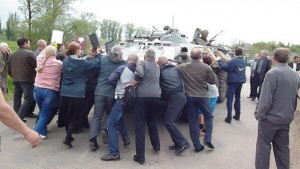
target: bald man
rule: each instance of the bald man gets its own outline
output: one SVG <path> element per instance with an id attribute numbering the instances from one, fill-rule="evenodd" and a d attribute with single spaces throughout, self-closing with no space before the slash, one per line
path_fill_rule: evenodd
<path id="1" fill-rule="evenodd" d="M 164 56 L 159 57 L 157 62 L 160 67 L 161 72 L 160 73 L 160 85 L 162 93 L 162 99 L 168 102 L 168 106 L 165 114 L 165 118 L 164 122 L 174 144 L 174 145 L 169 147 L 170 150 L 175 150 L 175 154 L 180 154 L 189 148 L 189 144 L 187 140 L 183 135 L 176 123 L 175 123 L 179 116 L 181 111 L 186 103 L 186 97 L 183 91 L 183 87 L 182 80 L 178 71 L 175 66 L 168 62 L 168 59 Z"/>
<path id="2" fill-rule="evenodd" d="M 290 169 L 289 135 L 290 125 L 294 118 L 294 113 L 297 106 L 297 92 L 300 84 L 298 73 L 294 71 L 288 66 L 287 62 L 290 54 L 290 50 L 286 48 L 278 48 L 274 50 L 274 62 L 276 67 L 267 72 L 263 83 L 261 97 L 258 103 L 255 115 L 258 122 L 258 132 L 256 150 L 256 156 L 255 163 L 256 169 L 269 169 L 271 145 L 273 148 L 276 164 L 278 169 Z"/>
<path id="3" fill-rule="evenodd" d="M 119 125 L 120 130 L 124 144 L 125 147 L 129 145 L 130 143 L 127 133 L 126 127 L 123 118 L 123 114 L 125 113 L 124 104 L 125 106 L 124 98 L 125 88 L 131 85 L 131 81 L 132 82 L 135 75 L 134 73 L 135 71 L 136 65 L 138 61 L 138 56 L 134 54 L 130 54 L 127 60 L 127 64 L 123 66 L 121 66 L 112 73 L 108 79 L 109 79 L 109 83 L 116 87 L 115 92 L 115 97 L 116 101 L 113 106 L 110 114 L 108 120 L 107 128 L 108 132 L 108 145 L 110 153 L 106 156 L 102 157 L 101 160 L 106 161 L 120 160 L 119 144 L 118 140 L 117 127 Z"/>
<path id="4" fill-rule="evenodd" d="M 216 76 L 212 70 L 209 66 L 198 61 L 201 59 L 201 50 L 198 48 L 194 48 L 191 52 L 190 56 L 191 60 L 190 62 L 179 65 L 177 67 L 182 76 L 184 84 L 186 96 L 187 96 L 187 109 L 190 135 L 195 148 L 195 152 L 199 152 L 203 150 L 204 146 L 200 144 L 199 135 L 198 110 L 200 108 L 203 112 L 205 118 L 206 130 L 206 134 L 204 140 L 204 145 L 211 149 L 215 149 L 211 142 L 212 139 L 213 121 L 212 109 L 211 109 L 207 95 L 208 86 L 207 83 L 211 84 L 215 84 L 216 80 Z"/>

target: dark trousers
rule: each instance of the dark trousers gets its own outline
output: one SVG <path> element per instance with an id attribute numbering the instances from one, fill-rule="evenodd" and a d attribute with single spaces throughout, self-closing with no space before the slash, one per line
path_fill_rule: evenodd
<path id="1" fill-rule="evenodd" d="M 90 134 L 90 140 L 96 137 L 100 134 L 101 128 L 101 124 L 102 118 L 105 111 L 107 114 L 104 123 L 104 127 L 102 128 L 106 129 L 107 124 L 108 114 L 110 113 L 115 101 L 116 100 L 112 97 L 97 95 L 95 95 L 95 101 L 94 114 L 93 119 L 91 123 Z"/>
<path id="2" fill-rule="evenodd" d="M 156 117 L 156 113 L 158 106 L 159 102 L 159 98 L 147 97 L 138 97 L 140 98 L 136 98 L 135 105 L 135 132 L 136 150 L 136 154 L 139 158 L 144 159 L 145 159 L 145 122 L 147 122 L 148 129 L 149 131 L 150 139 L 152 146 L 156 149 L 160 148 L 160 144 L 158 132 L 155 119 Z"/>
<path id="3" fill-rule="evenodd" d="M 273 150 L 276 163 L 278 169 L 289 169 L 290 167 L 290 161 L 289 140 L 289 135 L 290 125 L 288 124 L 280 125 L 282 124 L 274 124 L 267 120 L 263 120 L 258 122 L 258 133 L 256 149 L 256 154 L 255 163 L 256 169 L 269 169 L 270 157 L 271 145 L 273 146 Z"/>
<path id="4" fill-rule="evenodd" d="M 181 111 L 185 105 L 186 103 L 186 97 L 184 93 L 182 92 L 178 92 L 171 97 L 170 101 L 168 101 L 168 105 L 165 116 L 165 120 L 164 122 L 167 129 L 171 137 L 171 138 L 175 145 L 180 146 L 181 146 L 187 142 L 187 140 L 183 135 L 176 123 L 175 123 L 179 116 Z"/>
<path id="5" fill-rule="evenodd" d="M 260 74 L 256 74 L 254 75 L 253 84 L 253 95 L 254 93 L 253 97 L 257 98 L 256 97 L 259 99 L 261 91 L 263 81 L 262 83 L 260 80 Z"/>
<path id="6" fill-rule="evenodd" d="M 59 127 L 65 127 L 66 133 L 67 133 L 66 138 L 67 141 L 70 141 L 73 133 L 74 131 L 78 131 L 81 126 L 81 123 L 83 115 L 82 112 L 83 112 L 82 108 L 83 108 L 85 102 L 84 98 L 80 98 L 66 97 L 62 96 L 61 99 L 59 110 L 59 119 L 58 124 L 59 122 Z"/>
<path id="7" fill-rule="evenodd" d="M 17 112 L 20 118 L 23 119 L 25 118 L 26 114 L 33 111 L 35 105 L 35 101 L 33 95 L 33 90 L 34 86 L 33 83 L 25 82 L 14 82 L 14 108 L 15 112 Z M 21 103 L 22 95 L 24 94 L 24 101 L 22 105 Z"/>
<path id="8" fill-rule="evenodd" d="M 255 96 L 257 94 L 254 94 L 258 91 L 255 91 L 255 87 L 254 83 L 255 85 L 255 80 L 254 75 L 253 77 L 251 73 L 250 80 L 250 96 L 251 98 Z"/>
<path id="9" fill-rule="evenodd" d="M 87 83 L 86 86 L 86 93 L 85 102 L 85 106 L 83 110 L 83 115 L 84 115 L 82 123 L 82 127 L 87 128 L 91 127 L 90 126 L 89 124 L 88 117 L 89 113 L 93 106 L 94 105 L 94 101 L 95 95 L 94 95 L 96 87 L 97 84 L 93 84 Z"/>
<path id="10" fill-rule="evenodd" d="M 201 148 L 201 144 L 199 138 L 200 136 L 199 131 L 198 112 L 199 107 L 203 112 L 203 114 L 205 118 L 206 129 L 206 133 L 205 138 L 204 137 L 205 142 L 211 142 L 212 137 L 213 125 L 213 118 L 212 111 L 211 107 L 209 103 L 209 99 L 205 97 L 187 97 L 187 105 L 188 119 L 190 136 L 192 141 L 195 148 L 195 149 L 199 149 Z"/>
<path id="11" fill-rule="evenodd" d="M 236 116 L 240 116 L 241 110 L 241 104 L 240 100 L 242 87 L 243 83 L 228 83 L 228 87 L 227 102 L 227 117 L 230 121 L 232 118 L 232 110 L 233 98 L 235 97 L 234 107 L 235 113 Z"/>

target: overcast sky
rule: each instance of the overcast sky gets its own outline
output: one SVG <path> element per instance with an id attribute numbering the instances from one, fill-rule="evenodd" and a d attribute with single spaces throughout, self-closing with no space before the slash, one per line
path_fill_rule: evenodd
<path id="1" fill-rule="evenodd" d="M 208 37 L 212 37 L 223 29 L 224 32 L 218 37 L 216 42 L 231 43 L 235 40 L 241 40 L 252 43 L 259 41 L 272 41 L 297 44 L 300 44 L 300 1 L 298 0 L 207 0 L 126 0 L 103 0 L 99 1 L 91 0 L 80 0 L 73 5 L 78 12 L 92 12 L 96 15 L 98 20 L 107 19 L 115 20 L 124 24 L 129 23 L 133 23 L 137 26 L 141 26 L 149 28 L 153 26 L 161 30 L 164 25 L 172 25 L 172 15 L 175 19 L 175 28 L 177 28 L 191 40 L 194 32 L 195 28 L 208 29 L 210 33 Z M 6 21 L 8 12 L 12 12 L 17 11 L 18 0 L 9 0 L 0 0 L 0 15 L 2 23 Z"/>

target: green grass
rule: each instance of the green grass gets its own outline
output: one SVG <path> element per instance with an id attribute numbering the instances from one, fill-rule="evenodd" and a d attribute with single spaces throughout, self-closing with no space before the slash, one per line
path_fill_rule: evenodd
<path id="1" fill-rule="evenodd" d="M 13 99 L 14 87 L 12 80 L 10 76 L 8 76 L 8 93 L 6 94 L 4 94 L 5 99 L 7 100 L 11 100 Z M 16 41 L 8 41 L 5 36 L 0 35 L 0 43 L 3 42 L 7 43 L 12 52 L 16 51 L 18 48 Z"/>

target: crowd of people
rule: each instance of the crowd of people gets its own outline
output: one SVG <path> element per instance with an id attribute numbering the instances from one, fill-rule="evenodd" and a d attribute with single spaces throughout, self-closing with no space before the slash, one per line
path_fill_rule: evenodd
<path id="1" fill-rule="evenodd" d="M 101 135 L 104 143 L 108 144 L 109 154 L 100 159 L 104 161 L 120 160 L 118 134 L 119 130 L 124 146 L 129 146 L 130 142 L 123 116 L 128 110 L 129 106 L 134 106 L 135 137 L 136 155 L 132 158 L 142 165 L 145 161 L 145 123 L 147 123 L 152 147 L 154 151 L 160 151 L 160 141 L 156 121 L 156 113 L 160 100 L 166 101 L 167 105 L 164 119 L 164 123 L 173 142 L 169 149 L 174 150 L 176 154 L 181 154 L 191 146 L 176 123 L 186 105 L 190 137 L 195 152 L 201 152 L 206 147 L 212 150 L 216 147 L 212 144 L 213 136 L 213 113 L 215 109 L 218 95 L 218 89 L 215 85 L 217 78 L 210 66 L 211 62 L 217 62 L 220 68 L 228 72 L 227 82 L 228 86 L 226 123 L 231 123 L 232 118 L 240 121 L 241 111 L 241 89 L 246 80 L 246 64 L 243 58 L 243 50 L 238 47 L 235 51 L 235 57 L 228 61 L 221 52 L 214 57 L 203 53 L 199 47 L 191 50 L 189 62 L 177 65 L 171 64 L 165 56 L 156 56 L 154 49 L 147 49 L 143 60 L 139 60 L 137 54 L 131 54 L 124 60 L 121 46 L 114 46 L 111 51 L 107 51 L 107 55 L 103 55 L 101 48 L 90 48 L 89 55 L 83 56 L 80 45 L 75 42 L 70 42 L 65 51 L 63 45 L 47 45 L 46 41 L 40 39 L 37 44 L 38 48 L 34 52 L 30 51 L 30 41 L 26 38 L 20 38 L 17 42 L 19 49 L 11 53 L 6 43 L 0 43 L 1 55 L 0 65 L 1 77 L 1 88 L 3 92 L 7 92 L 7 73 L 12 77 L 14 85 L 14 110 L 18 115 L 20 119 L 26 122 L 25 117 L 33 113 L 36 103 L 39 109 L 38 118 L 34 129 L 43 139 L 47 138 L 47 126 L 58 112 L 58 127 L 65 127 L 66 135 L 62 142 L 71 149 L 74 139 L 73 134 L 79 132 L 84 128 L 90 128 L 89 141 L 91 150 L 96 151 L 99 147 L 97 140 L 97 136 Z M 254 63 L 251 68 L 251 91 L 250 98 L 259 100 L 256 112 L 256 117 L 259 121 L 259 127 L 256 165 L 266 168 L 259 158 L 267 160 L 268 143 L 272 142 L 274 147 L 274 152 L 279 160 L 278 165 L 287 166 L 286 157 L 281 156 L 280 152 L 288 153 L 284 144 L 288 146 L 287 139 L 280 136 L 288 134 L 288 128 L 293 116 L 295 105 L 294 96 L 298 89 L 299 79 L 298 75 L 291 69 L 298 70 L 297 56 L 294 59 L 294 63 L 290 64 L 292 69 L 286 68 L 289 54 L 288 49 L 276 49 L 273 61 L 283 67 L 267 73 L 271 69 L 272 61 L 268 57 L 268 50 L 263 50 L 260 55 L 260 59 L 256 54 Z M 289 84 L 279 83 L 278 85 L 291 85 L 290 96 L 286 92 L 281 93 L 275 90 L 279 75 L 288 79 L 282 80 Z M 132 105 L 125 101 L 127 90 L 135 90 L 135 99 Z M 91 124 L 89 124 L 88 115 L 94 105 L 94 112 Z M 199 135 L 204 135 L 204 144 L 200 143 Z M 285 114 L 279 109 L 283 107 L 291 114 Z M 232 115 L 232 105 L 235 97 L 234 107 L 235 115 Z M 278 97 L 286 97 L 284 105 Z M 23 95 L 24 102 L 20 103 Z M 279 132 L 277 136 L 276 131 L 278 127 Z M 102 119 L 106 113 L 106 119 Z M 264 121 L 268 118 L 270 122 Z M 275 138 L 280 137 L 281 141 Z"/>

